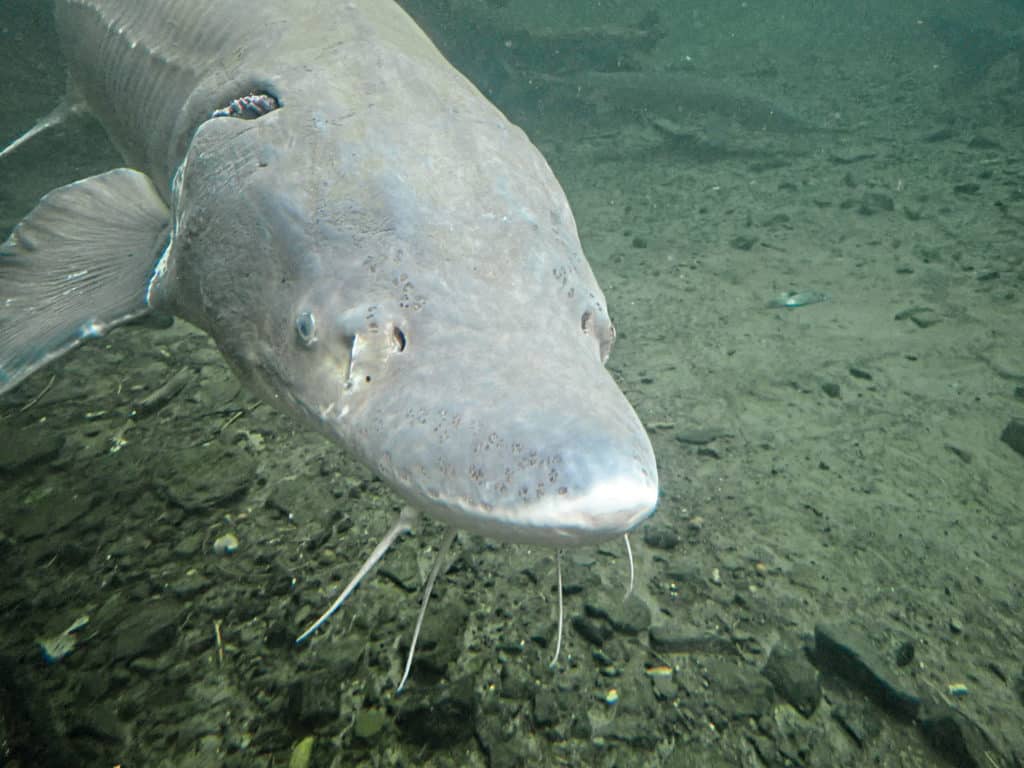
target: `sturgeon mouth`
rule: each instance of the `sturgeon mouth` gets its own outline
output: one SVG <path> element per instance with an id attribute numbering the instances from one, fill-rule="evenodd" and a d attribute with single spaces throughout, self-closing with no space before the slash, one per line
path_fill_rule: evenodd
<path id="1" fill-rule="evenodd" d="M 658 478 L 645 471 L 609 477 L 593 484 L 583 492 L 575 495 L 554 493 L 526 503 L 499 505 L 436 497 L 425 497 L 401 488 L 396 489 L 408 502 L 432 517 L 454 527 L 489 538 L 511 543 L 536 545 L 560 548 L 594 545 L 630 532 L 654 513 L 658 500 Z"/>

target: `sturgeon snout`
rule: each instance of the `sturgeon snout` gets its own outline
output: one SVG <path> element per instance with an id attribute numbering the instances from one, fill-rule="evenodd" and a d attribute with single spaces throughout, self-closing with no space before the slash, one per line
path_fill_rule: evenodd
<path id="1" fill-rule="evenodd" d="M 414 506 L 449 525 L 503 541 L 560 547 L 594 544 L 630 531 L 653 512 L 658 496 L 658 479 L 653 450 L 643 426 L 607 371 L 596 362 L 562 369 L 562 375 L 526 366 L 522 371 L 508 370 L 508 361 L 500 368 L 456 375 L 441 388 L 441 404 L 435 388 L 428 403 L 417 405 L 418 389 L 403 387 L 397 398 L 382 390 L 373 411 L 387 414 L 363 434 L 378 459 L 377 470 Z"/>

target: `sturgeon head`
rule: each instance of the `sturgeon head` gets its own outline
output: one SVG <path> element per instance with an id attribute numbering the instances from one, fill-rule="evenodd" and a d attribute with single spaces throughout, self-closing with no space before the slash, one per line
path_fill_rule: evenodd
<path id="1" fill-rule="evenodd" d="M 627 532 L 652 513 L 659 493 L 655 459 L 644 427 L 604 365 L 616 335 L 601 291 L 584 256 L 570 208 L 551 170 L 531 142 L 429 46 L 350 43 L 315 71 L 269 65 L 245 84 L 209 97 L 210 112 L 253 90 L 278 107 L 252 119 L 225 109 L 196 128 L 177 170 L 172 196 L 173 238 L 153 285 L 152 299 L 210 332 L 234 368 L 269 401 L 325 433 L 361 459 L 414 507 L 451 525 L 501 540 L 563 546 L 593 543 Z"/>

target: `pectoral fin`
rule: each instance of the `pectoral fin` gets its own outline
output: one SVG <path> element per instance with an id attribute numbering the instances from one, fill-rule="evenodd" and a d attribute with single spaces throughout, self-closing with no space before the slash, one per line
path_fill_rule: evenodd
<path id="1" fill-rule="evenodd" d="M 147 291 L 167 240 L 170 213 L 148 177 L 136 171 L 121 168 L 78 181 L 48 193 L 0 247 L 0 393 L 12 388 L 28 375 L 83 342 L 148 312 Z"/>

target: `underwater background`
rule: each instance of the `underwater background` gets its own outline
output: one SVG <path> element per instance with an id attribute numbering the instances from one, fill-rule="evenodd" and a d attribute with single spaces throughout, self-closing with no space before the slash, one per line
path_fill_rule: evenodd
<path id="1" fill-rule="evenodd" d="M 294 638 L 365 557 L 400 509 L 399 500 L 359 464 L 247 393 L 207 338 L 182 322 L 124 327 L 58 361 L 0 399 L 0 766 L 673 766 L 1022 766 L 1024 758 L 1024 3 L 1008 0 L 819 2 L 813 1 L 410 0 L 404 4 L 451 61 L 539 145 L 568 194 L 588 258 L 606 295 L 619 336 L 608 364 L 652 435 L 663 485 L 657 515 L 633 536 L 638 586 L 625 602 L 628 569 L 621 543 L 564 553 L 568 627 L 560 666 L 548 669 L 556 617 L 554 552 L 461 535 L 432 601 L 411 682 L 401 696 L 394 693 L 439 527 L 430 523 L 398 545 L 314 642 L 296 649 Z M 48 2 L 5 0 L 0 5 L 1 145 L 15 138 L 59 103 L 66 81 Z M 121 164 L 97 123 L 84 115 L 38 137 L 0 161 L 0 236 L 8 233 L 48 190 Z"/>

